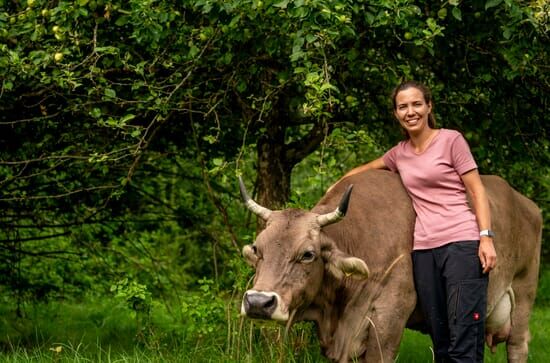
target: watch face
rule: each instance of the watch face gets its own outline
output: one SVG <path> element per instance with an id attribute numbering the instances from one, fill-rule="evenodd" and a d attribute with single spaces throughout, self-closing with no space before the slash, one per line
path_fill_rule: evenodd
<path id="1" fill-rule="evenodd" d="M 495 235 L 493 231 L 489 230 L 483 230 L 480 232 L 480 236 L 485 236 L 494 237 L 494 235 Z"/>

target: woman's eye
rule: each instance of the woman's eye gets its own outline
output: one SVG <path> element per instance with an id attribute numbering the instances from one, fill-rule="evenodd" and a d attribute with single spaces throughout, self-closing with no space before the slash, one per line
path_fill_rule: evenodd
<path id="1" fill-rule="evenodd" d="M 308 251 L 303 254 L 300 262 L 305 263 L 311 262 L 315 260 L 315 253 L 311 251 Z"/>

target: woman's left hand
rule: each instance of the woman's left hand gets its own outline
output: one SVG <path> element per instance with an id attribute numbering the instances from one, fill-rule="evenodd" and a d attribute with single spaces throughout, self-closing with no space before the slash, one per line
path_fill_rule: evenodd
<path id="1" fill-rule="evenodd" d="M 487 273 L 494 269 L 496 265 L 496 250 L 495 250 L 492 238 L 487 236 L 480 237 L 480 243 L 479 250 L 478 254 L 482 265 L 483 273 Z"/>

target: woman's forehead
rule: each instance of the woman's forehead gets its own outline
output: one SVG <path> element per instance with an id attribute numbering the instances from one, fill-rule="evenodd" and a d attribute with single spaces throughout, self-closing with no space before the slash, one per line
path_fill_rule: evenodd
<path id="1" fill-rule="evenodd" d="M 407 88 L 407 89 L 399 91 L 396 96 L 396 103 L 405 103 L 418 100 L 424 100 L 424 95 L 421 90 L 418 89 L 413 87 L 412 87 Z"/>

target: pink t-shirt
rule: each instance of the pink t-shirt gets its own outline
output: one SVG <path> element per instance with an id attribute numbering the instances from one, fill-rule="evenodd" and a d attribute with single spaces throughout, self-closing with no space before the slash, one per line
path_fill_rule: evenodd
<path id="1" fill-rule="evenodd" d="M 476 164 L 468 145 L 462 134 L 457 131 L 445 129 L 441 129 L 424 152 L 416 154 L 410 140 L 401 141 L 383 156 L 384 163 L 391 170 L 399 173 L 403 183 L 411 198 L 417 216 L 414 234 L 414 250 L 430 249 L 442 246 L 451 242 L 467 240 L 479 240 L 479 230 L 476 218 L 467 201 L 466 190 L 460 176 L 467 172 L 477 168 Z"/>

